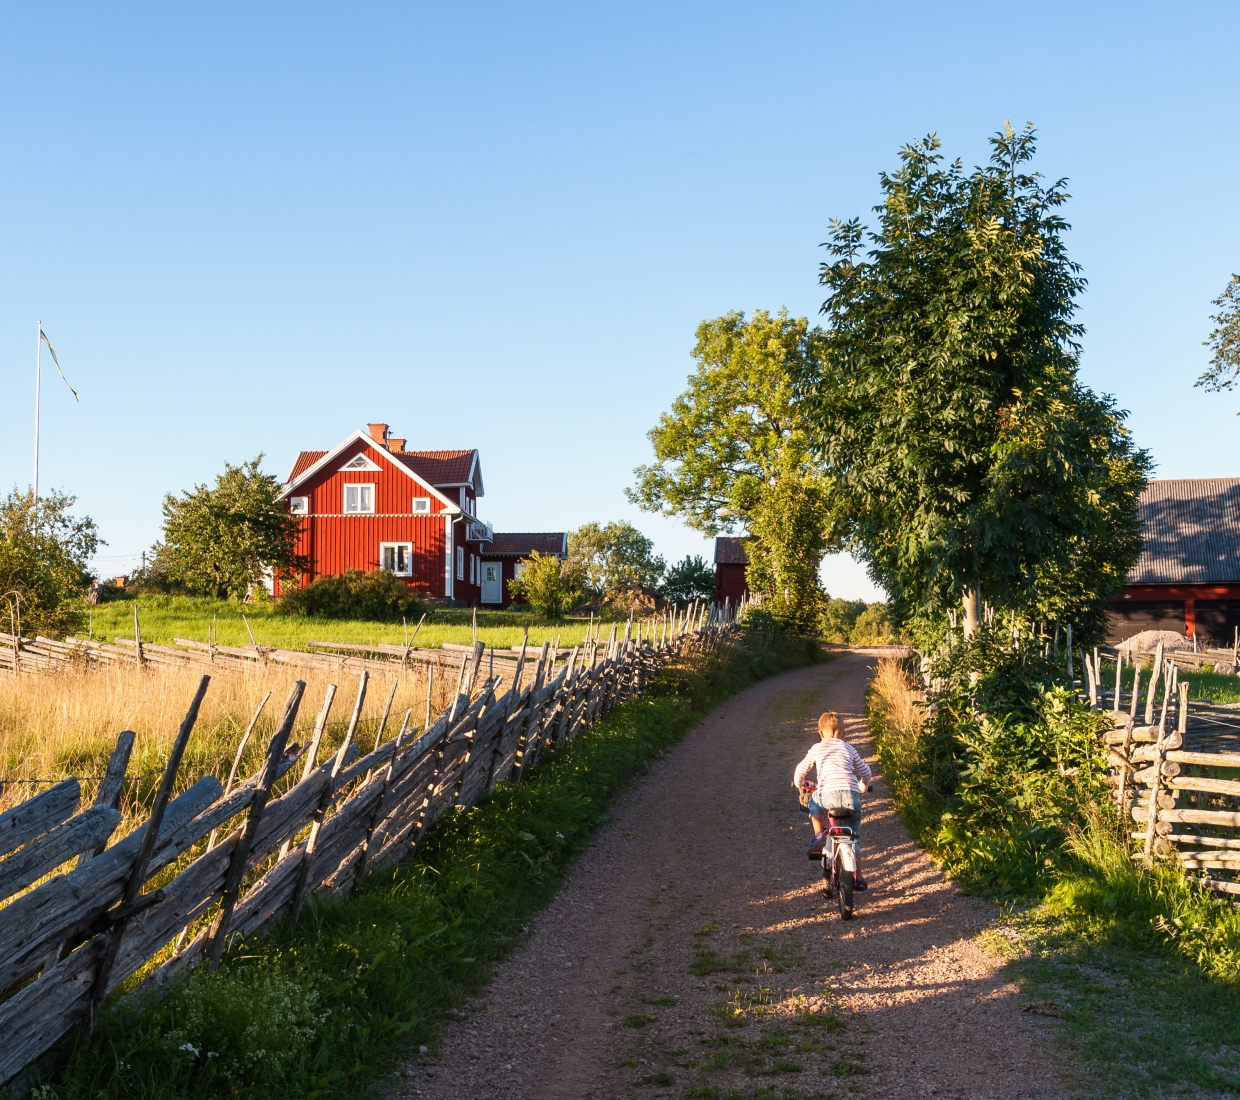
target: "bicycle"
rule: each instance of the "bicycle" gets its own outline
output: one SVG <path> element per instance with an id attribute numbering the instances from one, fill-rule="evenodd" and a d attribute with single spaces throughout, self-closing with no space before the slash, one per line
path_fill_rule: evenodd
<path id="1" fill-rule="evenodd" d="M 852 817 L 852 807 L 839 807 L 828 811 L 827 816 L 826 841 L 819 857 L 812 852 L 812 845 L 808 854 L 811 860 L 821 858 L 827 899 L 836 899 L 842 920 L 853 920 L 854 896 L 857 868 L 856 835 L 850 827 L 837 824 Z M 813 784 L 808 784 L 802 789 L 811 794 L 815 788 Z"/>

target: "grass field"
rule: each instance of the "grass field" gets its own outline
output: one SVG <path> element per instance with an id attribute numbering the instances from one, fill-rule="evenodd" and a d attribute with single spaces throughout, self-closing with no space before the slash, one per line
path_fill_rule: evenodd
<path id="1" fill-rule="evenodd" d="M 1240 703 L 1240 677 L 1212 672 L 1182 671 L 1179 680 L 1190 683 L 1190 700 L 1206 700 L 1218 704 Z M 1101 678 L 1104 698 L 1109 702 L 1114 688 L 1114 664 L 1104 664 Z M 1133 683 L 1132 666 L 1127 666 L 1122 673 L 1122 682 L 1124 691 L 1130 691 Z M 1142 700 L 1143 704 L 1150 671 L 1147 662 L 1142 679 Z"/>
<path id="2" fill-rule="evenodd" d="M 250 645 L 245 619 L 259 644 L 289 649 L 305 649 L 308 641 L 405 644 L 405 628 L 400 624 L 300 617 L 283 614 L 274 603 L 242 603 L 181 596 L 145 596 L 112 600 L 93 609 L 87 629 L 97 640 L 110 641 L 117 636 L 133 638 L 133 612 L 137 606 L 143 641 L 171 645 L 175 636 L 205 642 L 214 622 L 219 644 L 235 646 Z M 519 644 L 528 625 L 532 645 L 559 639 L 563 648 L 581 643 L 589 626 L 589 617 L 552 622 L 535 617 L 530 611 L 477 611 L 478 638 L 499 649 Z M 439 647 L 445 642 L 467 644 L 472 640 L 472 610 L 432 609 L 416 638 L 416 646 Z M 416 626 L 416 621 L 407 624 L 411 636 Z"/>

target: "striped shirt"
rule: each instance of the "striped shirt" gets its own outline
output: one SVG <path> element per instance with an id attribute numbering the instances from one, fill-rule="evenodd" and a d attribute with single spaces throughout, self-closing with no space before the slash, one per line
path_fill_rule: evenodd
<path id="1" fill-rule="evenodd" d="M 811 768 L 815 768 L 817 789 L 821 791 L 847 789 L 858 793 L 858 778 L 868 784 L 872 776 L 871 770 L 853 746 L 839 739 L 828 738 L 821 740 L 811 748 L 796 768 L 793 784 L 799 790 Z"/>

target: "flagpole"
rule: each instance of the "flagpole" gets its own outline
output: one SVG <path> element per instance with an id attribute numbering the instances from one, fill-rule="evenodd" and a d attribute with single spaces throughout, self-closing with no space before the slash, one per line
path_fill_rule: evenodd
<path id="1" fill-rule="evenodd" d="M 40 414 L 41 370 L 41 320 L 38 320 L 36 328 L 36 384 L 34 434 L 34 458 L 33 491 L 34 499 L 37 503 L 39 486 L 39 436 Z"/>

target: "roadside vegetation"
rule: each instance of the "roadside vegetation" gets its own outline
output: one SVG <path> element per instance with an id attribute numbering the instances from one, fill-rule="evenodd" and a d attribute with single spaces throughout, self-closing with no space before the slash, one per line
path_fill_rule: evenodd
<path id="1" fill-rule="evenodd" d="M 1240 1088 L 1240 916 L 1226 901 L 1194 886 L 1172 865 L 1140 869 L 1130 857 L 1131 846 L 1101 779 L 1105 769 L 1098 716 L 1075 700 L 1058 669 L 1038 660 L 1019 666 L 992 661 L 977 684 L 968 684 L 968 667 L 986 663 L 984 637 L 956 662 L 957 676 L 941 665 L 949 685 L 928 702 L 908 662 L 882 660 L 870 692 L 870 722 L 897 805 L 915 837 L 964 889 L 1002 904 L 1004 916 L 987 941 L 1008 959 L 1011 975 L 1021 981 L 1031 1011 L 1062 1020 L 1061 1040 L 1095 1090 L 1105 1080 L 1105 1096 L 1168 1096 L 1199 1089 L 1233 1093 Z"/>
<path id="2" fill-rule="evenodd" d="M 608 802 L 715 705 L 762 677 L 817 659 L 817 645 L 787 636 L 769 617 L 757 612 L 733 645 L 665 670 L 647 695 L 617 708 L 605 721 L 546 758 L 521 785 L 504 785 L 476 808 L 446 816 L 435 825 L 415 858 L 369 880 L 356 897 L 308 907 L 296 924 L 287 922 L 265 937 L 234 944 L 219 971 L 198 970 L 163 999 L 113 1004 L 92 1040 L 79 1039 L 61 1073 L 40 1087 L 42 1100 L 77 1098 L 317 1097 L 379 1095 L 398 1082 L 401 1064 L 416 1059 L 419 1045 L 433 1045 L 442 1016 L 486 981 L 492 963 L 510 951 L 531 915 L 551 899 L 563 873 L 607 815 Z"/>

